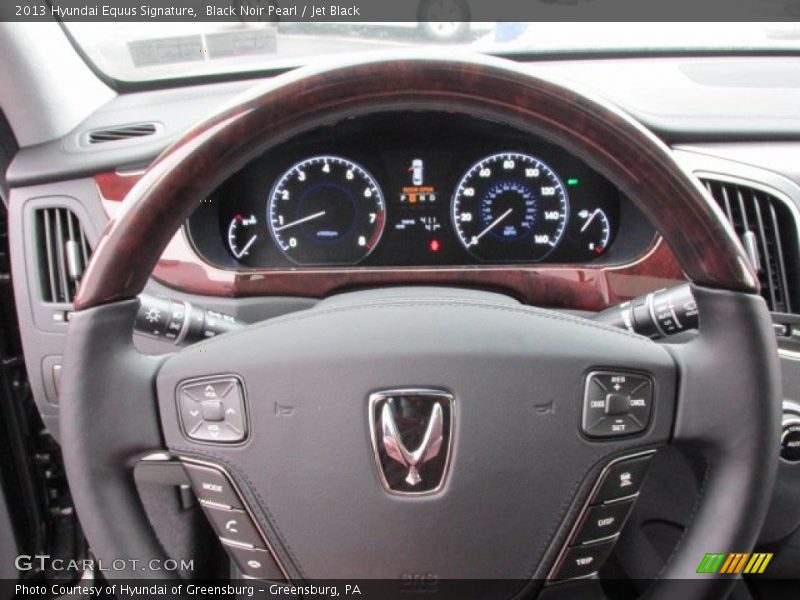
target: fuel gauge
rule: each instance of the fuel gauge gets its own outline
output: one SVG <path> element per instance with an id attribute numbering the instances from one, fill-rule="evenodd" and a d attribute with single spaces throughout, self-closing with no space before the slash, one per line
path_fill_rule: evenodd
<path id="1" fill-rule="evenodd" d="M 579 221 L 581 225 L 579 230 L 582 242 L 589 251 L 594 254 L 599 256 L 607 250 L 611 235 L 611 226 L 607 215 L 602 209 L 597 208 L 593 210 L 581 210 L 578 214 Z"/>
<path id="2" fill-rule="evenodd" d="M 241 260 L 248 255 L 253 247 L 262 237 L 262 231 L 258 224 L 258 220 L 254 214 L 247 217 L 241 214 L 236 214 L 229 225 L 228 232 L 228 246 L 232 254 L 237 260 Z"/>

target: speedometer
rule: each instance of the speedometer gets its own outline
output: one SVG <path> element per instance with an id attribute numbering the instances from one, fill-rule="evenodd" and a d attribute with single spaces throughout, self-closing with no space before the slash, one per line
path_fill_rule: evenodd
<path id="1" fill-rule="evenodd" d="M 356 264 L 370 253 L 381 237 L 385 220 L 385 206 L 381 190 L 372 175 L 361 166 L 344 158 L 333 156 L 316 156 L 295 164 L 282 175 L 274 186 L 269 198 L 268 217 L 270 232 L 282 252 L 296 263 L 312 265 L 331 264 Z"/>
<path id="2" fill-rule="evenodd" d="M 550 167 L 533 156 L 514 152 L 505 152 L 486 157 L 475 164 L 464 174 L 456 189 L 452 204 L 452 218 L 457 233 L 464 247 L 478 259 L 486 261 L 537 261 L 546 257 L 558 244 L 566 228 L 569 209 L 568 195 L 560 179 Z"/>

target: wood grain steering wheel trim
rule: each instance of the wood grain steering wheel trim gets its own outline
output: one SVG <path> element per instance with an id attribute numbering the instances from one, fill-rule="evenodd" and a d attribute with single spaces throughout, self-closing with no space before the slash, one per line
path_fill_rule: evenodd
<path id="1" fill-rule="evenodd" d="M 419 56 L 408 58 L 381 57 L 368 61 L 326 68 L 303 68 L 272 79 L 197 125 L 156 160 L 128 194 L 117 217 L 107 226 L 81 284 L 74 306 L 79 310 L 136 296 L 154 269 L 163 272 L 162 252 L 200 200 L 255 156 L 303 131 L 344 119 L 380 111 L 431 110 L 469 114 L 502 122 L 546 138 L 574 153 L 615 183 L 659 230 L 689 279 L 700 285 L 750 293 L 758 291 L 758 282 L 737 239 L 711 199 L 700 186 L 674 162 L 667 147 L 641 125 L 611 105 L 526 73 L 521 67 L 498 59 L 481 58 L 447 59 Z M 527 289 L 542 287 L 529 298 L 545 304 L 568 305 L 563 296 L 580 292 L 554 285 L 566 270 L 531 269 L 514 271 L 517 277 L 528 273 Z M 271 274 L 264 272 L 263 277 L 232 278 L 225 295 L 262 293 Z M 361 273 L 355 280 L 365 285 L 402 282 L 383 271 Z M 408 282 L 436 281 L 435 277 L 415 277 L 407 270 Z M 464 283 L 476 283 L 482 272 L 477 270 L 474 277 L 464 276 Z M 456 271 L 442 281 L 460 283 Z M 339 283 L 346 286 L 347 278 L 338 273 Z"/>

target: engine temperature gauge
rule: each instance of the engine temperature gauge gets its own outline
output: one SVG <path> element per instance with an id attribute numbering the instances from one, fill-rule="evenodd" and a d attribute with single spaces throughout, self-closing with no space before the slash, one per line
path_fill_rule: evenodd
<path id="1" fill-rule="evenodd" d="M 611 234 L 611 226 L 607 215 L 602 209 L 598 208 L 593 210 L 581 210 L 578 214 L 580 225 L 579 231 L 581 236 L 582 242 L 589 251 L 594 254 L 599 255 L 603 254 L 607 249 Z"/>
<path id="2" fill-rule="evenodd" d="M 258 221 L 255 215 L 245 216 L 241 214 L 236 214 L 229 225 L 228 232 L 228 246 L 232 254 L 237 260 L 241 260 L 249 254 L 254 245 L 261 237 L 262 232 L 258 225 Z"/>

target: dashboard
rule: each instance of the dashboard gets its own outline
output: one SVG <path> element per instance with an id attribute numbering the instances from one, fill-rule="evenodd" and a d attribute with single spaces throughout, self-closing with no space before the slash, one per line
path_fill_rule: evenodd
<path id="1" fill-rule="evenodd" d="M 651 245 L 655 233 L 641 214 L 605 179 L 586 163 L 550 142 L 482 118 L 438 112 L 402 112 L 357 117 L 304 133 L 270 150 L 241 169 L 205 199 L 188 221 L 185 230 L 196 252 L 209 264 L 226 269 L 301 269 L 307 267 L 409 267 L 489 265 L 537 263 L 588 263 L 611 264 L 633 259 Z"/>

